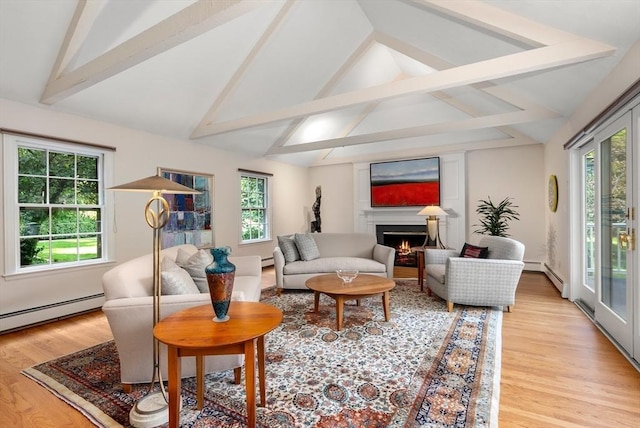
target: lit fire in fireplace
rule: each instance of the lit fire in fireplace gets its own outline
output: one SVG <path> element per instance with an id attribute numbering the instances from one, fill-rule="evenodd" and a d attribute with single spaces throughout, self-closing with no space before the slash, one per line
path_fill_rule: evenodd
<path id="1" fill-rule="evenodd" d="M 404 239 L 396 249 L 396 251 L 400 254 L 404 255 L 412 253 L 411 252 L 411 248 L 408 241 Z"/>

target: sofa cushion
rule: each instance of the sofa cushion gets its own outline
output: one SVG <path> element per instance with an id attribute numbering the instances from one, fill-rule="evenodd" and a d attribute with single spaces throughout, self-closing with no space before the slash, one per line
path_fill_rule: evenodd
<path id="1" fill-rule="evenodd" d="M 278 236 L 278 245 L 282 251 L 286 263 L 295 261 L 300 260 L 300 255 L 296 244 L 294 239 L 289 237 Z"/>
<path id="2" fill-rule="evenodd" d="M 285 275 L 296 274 L 323 273 L 334 273 L 339 269 L 356 269 L 362 273 L 382 273 L 386 272 L 386 266 L 383 264 L 372 259 L 368 259 L 355 257 L 325 257 L 307 261 L 298 261 L 285 264 L 283 271 Z"/>
<path id="3" fill-rule="evenodd" d="M 187 271 L 179 266 L 169 257 L 165 257 L 162 261 L 161 280 L 161 292 L 163 295 L 186 294 L 200 294 L 200 291 Z"/>
<path id="4" fill-rule="evenodd" d="M 176 264 L 188 272 L 200 292 L 209 292 L 208 287 L 205 269 L 213 260 L 213 256 L 208 252 L 203 249 L 201 249 L 192 254 L 180 248 L 177 253 L 176 258 Z"/>
<path id="5" fill-rule="evenodd" d="M 444 264 L 428 264 L 425 268 L 426 274 L 431 277 L 435 279 L 440 283 L 443 284 L 445 283 L 445 279 L 446 265 Z"/>
<path id="6" fill-rule="evenodd" d="M 459 257 L 468 258 L 487 258 L 488 254 L 488 247 L 484 247 L 476 246 L 471 244 L 465 243 Z"/>
<path id="7" fill-rule="evenodd" d="M 300 258 L 305 261 L 315 260 L 320 257 L 320 253 L 317 246 L 315 241 L 310 234 L 300 234 L 296 233 L 294 236 L 295 243 L 300 254 Z"/>

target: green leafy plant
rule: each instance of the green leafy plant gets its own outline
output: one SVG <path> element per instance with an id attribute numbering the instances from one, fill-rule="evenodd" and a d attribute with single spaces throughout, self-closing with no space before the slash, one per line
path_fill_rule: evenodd
<path id="1" fill-rule="evenodd" d="M 492 202 L 490 197 L 486 200 L 480 200 L 476 212 L 480 217 L 480 224 L 475 226 L 480 227 L 472 232 L 475 233 L 487 235 L 506 237 L 510 235 L 507 232 L 509 226 L 508 222 L 515 220 L 519 220 L 519 213 L 513 209 L 518 208 L 509 197 L 506 198 L 496 205 Z"/>
<path id="2" fill-rule="evenodd" d="M 39 240 L 36 238 L 21 239 L 20 246 L 21 266 L 28 266 L 33 264 L 37 264 L 39 254 L 44 248 L 43 246 L 39 246 Z"/>

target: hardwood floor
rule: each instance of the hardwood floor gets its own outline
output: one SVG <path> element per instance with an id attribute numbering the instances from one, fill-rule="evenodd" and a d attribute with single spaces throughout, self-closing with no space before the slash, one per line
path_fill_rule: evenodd
<path id="1" fill-rule="evenodd" d="M 518 288 L 516 304 L 512 313 L 503 313 L 502 364 L 499 420 L 501 427 L 570 427 L 640 427 L 640 374 L 615 348 L 575 305 L 561 297 L 544 275 L 537 273 L 524 273 Z M 0 336 L 0 427 L 92 427 L 87 419 L 38 385 L 19 373 L 22 369 L 102 342 L 112 338 L 108 323 L 100 310 Z M 263 287 L 274 285 L 273 269 L 265 269 L 263 273 Z"/>

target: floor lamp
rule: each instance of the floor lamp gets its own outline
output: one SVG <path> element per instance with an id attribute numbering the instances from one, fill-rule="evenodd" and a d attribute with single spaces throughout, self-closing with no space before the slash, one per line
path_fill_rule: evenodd
<path id="1" fill-rule="evenodd" d="M 429 241 L 434 241 L 437 247 L 444 249 L 445 247 L 440 238 L 439 229 L 439 216 L 448 216 L 448 213 L 438 206 L 431 205 L 423 208 L 417 215 L 427 216 L 426 221 L 427 235 L 423 244 L 423 247 L 426 247 Z"/>
<path id="2" fill-rule="evenodd" d="M 110 190 L 125 191 L 152 192 L 152 196 L 145 205 L 145 218 L 147 223 L 153 231 L 153 328 L 160 321 L 160 298 L 161 292 L 160 279 L 160 252 L 161 248 L 160 235 L 161 230 L 168 222 L 170 210 L 167 202 L 161 194 L 197 194 L 202 193 L 157 175 L 138 180 L 122 185 L 111 187 Z M 159 361 L 159 341 L 153 337 L 153 373 L 147 394 L 137 402 L 130 412 L 130 422 L 133 426 L 143 428 L 161 425 L 168 421 L 168 398 L 163 384 Z M 153 392 L 156 380 L 159 384 L 161 391 Z M 152 207 L 154 200 L 156 204 L 156 210 Z"/>

